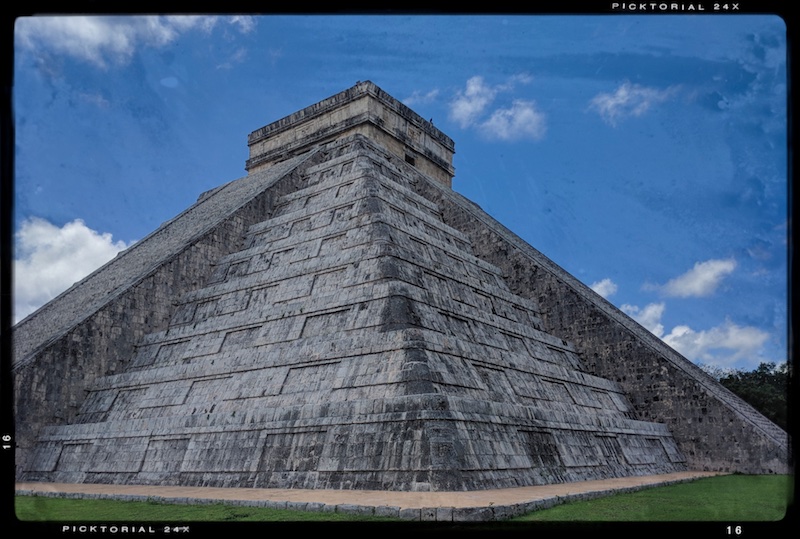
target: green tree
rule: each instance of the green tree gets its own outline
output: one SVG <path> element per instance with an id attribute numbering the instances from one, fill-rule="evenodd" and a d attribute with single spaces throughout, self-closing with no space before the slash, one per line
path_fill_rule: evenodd
<path id="1" fill-rule="evenodd" d="M 754 371 L 747 371 L 737 370 L 724 372 L 719 378 L 720 383 L 747 402 L 766 417 L 785 430 L 787 430 L 787 421 L 788 405 L 787 400 L 789 375 L 787 363 L 776 364 L 771 363 L 761 363 Z"/>

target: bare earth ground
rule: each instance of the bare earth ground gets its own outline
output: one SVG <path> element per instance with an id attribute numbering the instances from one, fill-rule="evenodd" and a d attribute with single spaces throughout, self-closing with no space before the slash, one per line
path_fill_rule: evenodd
<path id="1" fill-rule="evenodd" d="M 560 498 L 573 499 L 584 499 L 612 493 L 616 491 L 628 491 L 719 475 L 714 472 L 689 471 L 661 475 L 630 477 L 539 486 L 464 492 L 405 492 L 383 491 L 228 488 L 86 484 L 36 483 L 16 483 L 16 493 L 71 497 L 136 498 L 153 498 L 166 502 L 174 501 L 190 503 L 194 500 L 244 503 L 253 502 L 285 502 L 298 509 L 304 504 L 312 504 L 318 509 L 323 506 L 329 507 L 356 506 L 360 509 L 390 507 L 405 511 L 421 510 L 425 521 L 424 512 L 448 508 L 460 513 L 471 508 L 467 513 L 486 515 L 487 510 L 494 511 L 502 507 L 513 508 Z"/>

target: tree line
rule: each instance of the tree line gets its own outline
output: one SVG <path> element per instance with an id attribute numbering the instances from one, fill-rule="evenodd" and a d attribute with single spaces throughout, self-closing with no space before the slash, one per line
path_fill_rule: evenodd
<path id="1" fill-rule="evenodd" d="M 789 370 L 787 363 L 762 362 L 757 368 L 751 371 L 746 371 L 739 369 L 723 369 L 716 367 L 700 365 L 702 369 L 715 378 L 725 387 L 740 397 L 766 417 L 784 430 L 788 430 L 788 404 Z"/>

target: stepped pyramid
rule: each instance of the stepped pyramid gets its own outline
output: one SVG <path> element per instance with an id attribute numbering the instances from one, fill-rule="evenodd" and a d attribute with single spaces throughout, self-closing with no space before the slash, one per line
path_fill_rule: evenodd
<path id="1" fill-rule="evenodd" d="M 197 203 L 19 324 L 14 333 L 18 476 L 27 481 L 83 482 L 273 488 L 381 489 L 427 491 L 488 489 L 669 472 L 693 468 L 777 472 L 787 468 L 787 435 L 481 211 L 451 190 L 453 140 L 368 81 L 251 133 L 247 176 L 201 195 Z"/>

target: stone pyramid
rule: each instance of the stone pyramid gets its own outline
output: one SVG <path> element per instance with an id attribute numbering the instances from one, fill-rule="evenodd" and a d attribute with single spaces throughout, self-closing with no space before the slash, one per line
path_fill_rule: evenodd
<path id="1" fill-rule="evenodd" d="M 664 419 L 646 417 L 652 408 L 637 406 L 621 378 L 603 377 L 590 343 L 570 342 L 554 322 L 565 315 L 543 310 L 534 294 L 519 293 L 520 278 L 485 255 L 488 244 L 506 264 L 525 253 L 501 226 L 451 191 L 453 141 L 368 81 L 250 134 L 249 175 L 200 196 L 199 202 L 21 323 L 15 330 L 18 472 L 27 481 L 81 482 L 289 488 L 428 490 L 474 490 L 670 472 L 724 457 L 694 455 L 698 448 L 713 445 L 719 429 L 707 429 L 705 442 L 691 433 L 681 445 Z M 785 433 L 681 363 L 692 379 L 675 382 L 668 359 L 662 359 L 661 374 L 644 360 L 650 386 L 707 387 L 702 395 L 749 422 L 748 436 L 760 436 L 763 465 L 780 469 Z M 529 280 L 543 269 L 523 272 Z M 50 404 L 36 400 L 46 391 Z"/>

